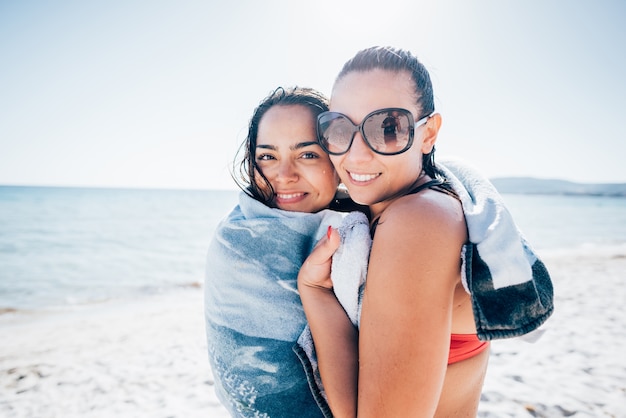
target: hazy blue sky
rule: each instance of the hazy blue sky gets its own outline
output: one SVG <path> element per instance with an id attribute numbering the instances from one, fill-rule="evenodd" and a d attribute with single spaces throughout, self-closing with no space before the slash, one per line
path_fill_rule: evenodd
<path id="1" fill-rule="evenodd" d="M 252 110 L 266 94 L 279 85 L 313 86 L 328 94 L 340 66 L 358 50 L 373 45 L 392 45 L 412 50 L 432 72 L 438 109 L 444 118 L 437 153 L 464 157 L 489 176 L 528 176 L 588 182 L 626 182 L 626 24 L 626 1 L 517 0 L 450 0 L 377 2 L 322 0 L 304 6 L 296 1 L 71 1 L 0 1 L 0 184 L 23 184 L 195 188 L 235 188 L 228 171 L 238 145 L 243 139 Z"/>

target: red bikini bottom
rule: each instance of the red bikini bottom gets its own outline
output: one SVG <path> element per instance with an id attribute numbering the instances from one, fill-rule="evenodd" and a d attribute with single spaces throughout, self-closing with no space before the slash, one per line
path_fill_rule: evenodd
<path id="1" fill-rule="evenodd" d="M 451 336 L 449 356 L 448 361 L 448 365 L 473 357 L 481 353 L 489 347 L 489 341 L 480 341 L 476 334 L 452 334 Z"/>

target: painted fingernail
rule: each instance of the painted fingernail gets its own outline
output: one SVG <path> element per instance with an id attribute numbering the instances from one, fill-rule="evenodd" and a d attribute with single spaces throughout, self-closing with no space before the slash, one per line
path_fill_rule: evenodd
<path id="1" fill-rule="evenodd" d="M 330 239 L 332 231 L 332 226 L 328 226 L 327 233 L 327 238 Z"/>

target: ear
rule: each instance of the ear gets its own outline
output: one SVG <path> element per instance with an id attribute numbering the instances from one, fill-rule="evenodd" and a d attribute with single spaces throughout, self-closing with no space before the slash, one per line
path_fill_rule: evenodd
<path id="1" fill-rule="evenodd" d="M 424 126 L 423 140 L 421 150 L 423 154 L 427 154 L 431 152 L 436 142 L 439 130 L 441 126 L 442 120 L 440 113 L 434 113 L 428 120 Z"/>

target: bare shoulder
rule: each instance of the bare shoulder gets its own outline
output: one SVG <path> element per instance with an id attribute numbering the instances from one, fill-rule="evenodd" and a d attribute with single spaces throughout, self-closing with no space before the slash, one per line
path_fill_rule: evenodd
<path id="1" fill-rule="evenodd" d="M 461 279 L 461 250 L 467 239 L 467 230 L 460 202 L 453 197 L 437 191 L 425 190 L 417 194 L 404 196 L 391 203 L 382 213 L 374 236 L 368 271 L 368 279 L 370 306 L 374 306 L 377 301 L 379 309 L 388 309 L 392 305 L 397 315 L 423 315 L 432 319 L 432 306 L 447 306 L 451 303 L 454 290 Z M 447 322 L 441 317 L 442 325 Z M 423 302 L 416 305 L 418 299 Z"/>
<path id="2" fill-rule="evenodd" d="M 376 234 L 386 235 L 390 233 L 410 242 L 422 241 L 426 238 L 431 246 L 439 243 L 447 246 L 454 242 L 462 244 L 467 240 L 467 229 L 461 203 L 451 195 L 428 189 L 419 193 L 401 197 L 388 206 L 381 215 Z"/>

